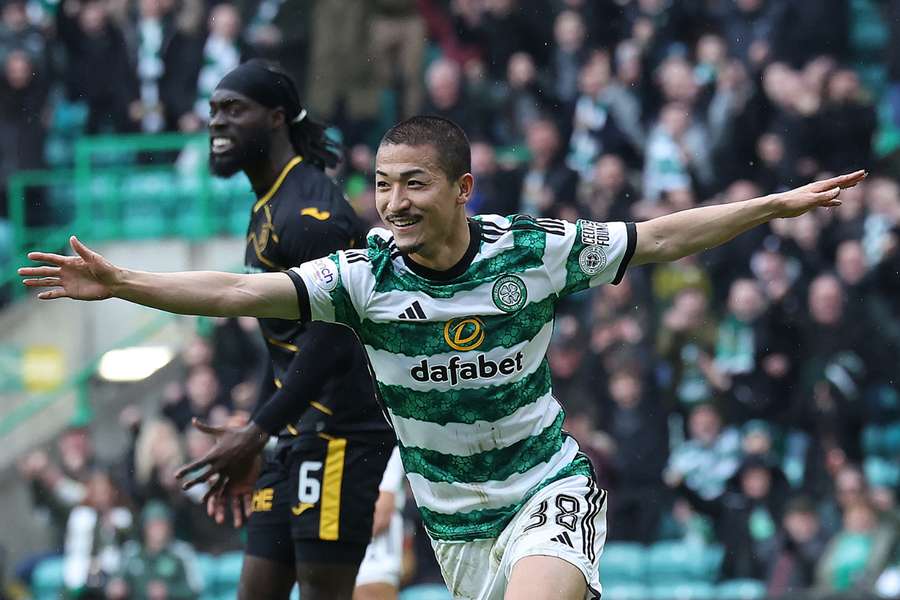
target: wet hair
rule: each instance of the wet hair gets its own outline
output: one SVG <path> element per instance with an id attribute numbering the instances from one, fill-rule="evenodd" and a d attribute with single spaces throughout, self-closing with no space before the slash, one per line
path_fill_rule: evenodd
<path id="1" fill-rule="evenodd" d="M 240 93 L 270 109 L 281 108 L 285 113 L 289 139 L 295 151 L 308 162 L 321 169 L 337 165 L 340 158 L 340 147 L 326 136 L 326 125 L 312 119 L 305 108 L 301 105 L 295 84 L 288 74 L 277 64 L 258 59 L 253 59 L 242 64 L 230 72 L 220 81 L 217 88 L 227 89 Z"/>
<path id="2" fill-rule="evenodd" d="M 384 134 L 379 146 L 392 144 L 396 145 L 401 144 L 412 146 L 432 145 L 437 151 L 438 165 L 450 181 L 454 181 L 471 171 L 471 153 L 469 141 L 463 130 L 455 123 L 445 118 L 434 116 L 414 116 L 395 125 Z"/>

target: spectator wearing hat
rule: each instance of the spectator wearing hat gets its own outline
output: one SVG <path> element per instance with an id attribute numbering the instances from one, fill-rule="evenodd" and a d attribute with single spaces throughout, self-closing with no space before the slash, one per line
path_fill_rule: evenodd
<path id="1" fill-rule="evenodd" d="M 122 570 L 106 586 L 107 598 L 113 600 L 128 598 L 136 600 L 174 600 L 196 598 L 201 591 L 202 581 L 196 569 L 196 557 L 192 547 L 187 543 L 175 540 L 173 536 L 173 517 L 169 508 L 161 502 L 153 501 L 147 504 L 142 512 L 142 543 L 130 542 L 125 548 Z"/>

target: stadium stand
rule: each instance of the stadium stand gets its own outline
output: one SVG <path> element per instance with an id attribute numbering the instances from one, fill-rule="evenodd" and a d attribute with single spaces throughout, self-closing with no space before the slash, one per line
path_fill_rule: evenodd
<path id="1" fill-rule="evenodd" d="M 12 283 L 24 252 L 36 245 L 59 251 L 72 231 L 89 242 L 114 244 L 123 253 L 147 243 L 165 260 L 169 240 L 188 244 L 187 254 L 215 254 L 222 238 L 242 246 L 253 196 L 243 176 L 221 181 L 206 172 L 205 98 L 220 57 L 203 56 L 210 39 L 230 49 L 221 56 L 279 59 L 299 83 L 311 114 L 328 121 L 347 150 L 337 177 L 357 211 L 373 223 L 372 149 L 387 126 L 412 113 L 438 114 L 458 121 L 471 137 L 477 187 L 471 211 L 601 220 L 640 220 L 713 201 L 730 202 L 802 184 L 820 175 L 858 168 L 871 171 L 866 183 L 843 195 L 843 207 L 745 234 L 731 245 L 672 265 L 631 270 L 622 284 L 573 298 L 560 313 L 550 359 L 555 391 L 568 412 L 567 429 L 582 443 L 609 494 L 609 539 L 600 564 L 604 600 L 900 598 L 900 381 L 900 183 L 900 0 L 345 0 L 341 14 L 329 14 L 327 0 L 310 0 L 308 12 L 270 1 L 1 0 L 0 39 L 0 319 L 20 321 L 42 309 Z M 95 356 L 79 357 L 50 392 L 25 380 L 35 350 L 12 338 L 0 340 L 0 444 L 15 449 L 1 480 L 5 546 L 11 558 L 0 598 L 114 597 L 128 542 L 140 543 L 139 516 L 148 502 L 159 499 L 172 509 L 175 536 L 196 551 L 190 597 L 215 600 L 235 597 L 242 559 L 240 535 L 214 525 L 170 477 L 173 468 L 203 453 L 210 442 L 186 426 L 193 415 L 219 422 L 253 408 L 263 349 L 252 325 L 233 320 L 166 320 L 181 331 L 175 364 L 143 387 L 97 381 Z M 449 599 L 415 515 L 409 513 L 402 600 Z M 139 347 L 164 325 L 118 324 L 107 343 Z M 402 63 L 382 33 L 392 24 L 409 28 Z M 118 522 L 115 527 L 78 528 L 85 513 Z M 341 18 L 352 36 L 335 33 Z"/>

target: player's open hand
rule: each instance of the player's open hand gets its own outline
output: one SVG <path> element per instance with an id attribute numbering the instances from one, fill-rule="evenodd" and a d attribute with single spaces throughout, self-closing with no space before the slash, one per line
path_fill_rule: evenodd
<path id="1" fill-rule="evenodd" d="M 842 175 L 828 179 L 814 182 L 776 195 L 778 217 L 796 217 L 818 207 L 835 207 L 841 204 L 839 197 L 841 190 L 855 186 L 865 178 L 867 174 L 863 169 L 855 172 Z"/>
<path id="2" fill-rule="evenodd" d="M 69 243 L 76 255 L 70 256 L 41 252 L 30 252 L 27 256 L 31 260 L 50 264 L 48 266 L 26 267 L 18 269 L 18 275 L 25 277 L 23 284 L 30 287 L 55 288 L 38 293 L 38 298 L 45 300 L 61 298 L 71 298 L 81 300 L 102 300 L 112 297 L 120 276 L 120 270 L 103 257 L 80 242 L 76 237 L 72 236 Z"/>
<path id="3" fill-rule="evenodd" d="M 185 490 L 206 481 L 211 485 L 203 499 L 203 503 L 208 503 L 209 499 L 228 492 L 232 495 L 245 491 L 242 487 L 254 483 L 259 455 L 269 436 L 253 422 L 240 426 L 230 425 L 222 427 L 209 426 L 195 418 L 192 423 L 195 428 L 216 438 L 216 445 L 202 457 L 180 468 L 175 474 L 176 478 L 181 479 L 191 476 L 182 486 Z"/>

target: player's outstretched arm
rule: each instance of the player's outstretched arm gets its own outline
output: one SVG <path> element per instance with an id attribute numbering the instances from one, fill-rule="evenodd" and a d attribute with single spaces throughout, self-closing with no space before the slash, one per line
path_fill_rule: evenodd
<path id="1" fill-rule="evenodd" d="M 287 275 L 280 273 L 245 275 L 208 271 L 169 273 L 142 272 L 118 267 L 80 242 L 76 237 L 72 236 L 69 241 L 76 255 L 68 256 L 34 251 L 27 255 L 30 260 L 49 264 L 45 266 L 19 268 L 18 272 L 27 287 L 48 288 L 37 295 L 42 300 L 69 298 L 80 300 L 101 300 L 114 297 L 174 313 L 205 316 L 245 316 L 296 319 L 300 316 L 295 286 Z"/>
<path id="2" fill-rule="evenodd" d="M 791 190 L 745 201 L 690 209 L 636 224 L 637 238 L 635 253 L 630 265 L 672 261 L 722 244 L 751 228 L 777 218 L 796 217 L 818 207 L 834 207 L 840 205 L 839 195 L 841 190 L 854 186 L 865 178 L 866 172 L 862 170 L 816 182 Z"/>

